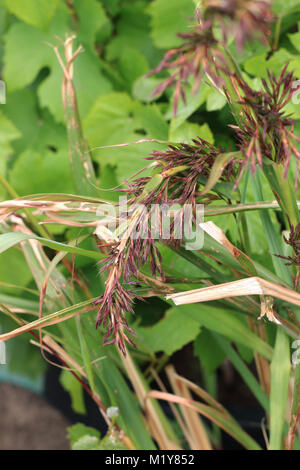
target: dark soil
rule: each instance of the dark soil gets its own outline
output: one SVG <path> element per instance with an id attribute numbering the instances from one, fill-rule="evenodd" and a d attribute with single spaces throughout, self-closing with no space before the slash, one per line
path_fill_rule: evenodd
<path id="1" fill-rule="evenodd" d="M 4 383 L 0 383 L 0 394 L 1 398 L 0 403 L 0 450 L 66 450 L 70 448 L 67 438 L 67 432 L 66 428 L 70 425 L 66 418 L 65 418 L 43 398 L 23 388 Z"/>

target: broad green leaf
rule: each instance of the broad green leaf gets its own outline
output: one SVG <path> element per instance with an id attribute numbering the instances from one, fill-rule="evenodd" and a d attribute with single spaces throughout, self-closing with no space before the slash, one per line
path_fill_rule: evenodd
<path id="1" fill-rule="evenodd" d="M 34 90 L 28 88 L 24 88 L 8 94 L 5 109 L 6 114 L 21 134 L 18 139 L 12 142 L 13 151 L 17 154 L 21 154 L 29 147 L 42 154 L 49 153 L 49 149 L 56 151 L 63 151 L 67 154 L 67 149 L 66 130 L 64 125 L 56 123 L 48 109 L 38 110 L 36 94 Z M 19 112 L 20 106 L 24 112 Z"/>
<path id="2" fill-rule="evenodd" d="M 194 5 L 193 0 L 174 0 L 171 2 L 168 0 L 154 0 L 150 5 L 148 10 L 151 15 L 152 37 L 155 44 L 158 48 L 164 49 L 168 49 L 179 46 L 183 41 L 178 37 L 178 33 L 183 33 L 188 32 L 190 20 L 194 15 Z"/>
<path id="3" fill-rule="evenodd" d="M 2 109 L 0 112 L 0 141 L 1 147 L 2 147 L 12 141 L 20 137 L 20 133 L 13 123 L 3 114 Z"/>
<path id="4" fill-rule="evenodd" d="M 136 120 L 140 125 L 141 128 L 145 129 L 150 138 L 153 138 L 163 140 L 168 140 L 168 125 L 161 112 L 159 108 L 156 104 L 143 105 L 139 103 L 134 106 L 134 116 Z"/>
<path id="5" fill-rule="evenodd" d="M 274 53 L 267 62 L 267 53 L 252 57 L 245 62 L 244 67 L 247 73 L 251 74 L 255 77 L 268 78 L 267 70 L 276 74 L 277 75 L 281 73 L 283 67 L 293 59 L 293 55 L 285 49 L 282 48 Z"/>
<path id="6" fill-rule="evenodd" d="M 120 2 L 121 4 L 121 0 L 101 0 L 103 5 L 104 5 L 108 12 L 112 15 L 116 15 L 119 11 L 121 7 Z"/>
<path id="7" fill-rule="evenodd" d="M 94 149 L 93 154 L 94 158 L 102 165 L 116 165 L 116 172 L 120 182 L 131 177 L 138 171 L 144 168 L 147 164 L 144 157 L 149 156 L 152 150 L 159 148 L 157 144 L 152 142 L 141 143 L 137 145 L 130 145 L 123 147 L 114 147 L 95 150 L 96 147 L 135 142 L 141 139 L 141 135 L 136 132 L 143 126 L 154 133 L 160 133 L 154 121 L 156 112 L 150 108 L 145 110 L 145 115 L 139 108 L 133 100 L 125 93 L 119 93 L 115 92 L 106 95 L 97 99 L 93 107 L 83 122 L 83 129 L 91 149 Z M 150 133 L 149 138 L 154 138 Z M 161 128 L 161 134 L 165 127 Z M 161 115 L 158 119 L 162 120 Z"/>
<path id="8" fill-rule="evenodd" d="M 168 247 L 164 245 L 160 245 L 159 250 L 162 256 L 162 262 L 163 270 L 165 274 L 171 277 L 179 278 L 196 279 L 202 279 L 206 277 L 206 272 L 199 267 L 195 266 L 189 262 L 177 253 Z"/>
<path id="9" fill-rule="evenodd" d="M 102 439 L 100 443 L 99 450 L 113 450 L 111 451 L 118 450 L 128 450 L 122 442 L 115 437 L 117 436 L 111 435 L 107 435 Z"/>
<path id="10" fill-rule="evenodd" d="M 25 152 L 21 153 L 14 165 L 10 173 L 10 182 L 19 195 L 23 196 L 28 194 L 54 191 L 58 193 L 66 191 L 72 193 L 73 187 L 69 162 L 67 153 L 69 153 L 66 147 L 58 152 L 54 152 L 48 149 L 40 153 L 32 148 L 28 148 Z"/>
<path id="11" fill-rule="evenodd" d="M 156 66 L 162 55 L 156 51 L 150 36 L 150 15 L 148 14 L 146 9 L 149 4 L 149 1 L 139 0 L 130 0 L 132 1 L 121 4 L 122 8 L 118 16 L 118 20 L 116 24 L 116 33 L 109 42 L 106 49 L 106 58 L 110 61 L 114 60 L 122 56 L 124 49 L 125 51 L 128 47 L 141 53 L 147 60 L 151 68 Z"/>
<path id="12" fill-rule="evenodd" d="M 131 91 L 132 86 L 136 80 L 145 75 L 149 70 L 149 66 L 145 56 L 135 49 L 127 47 L 129 48 L 124 49 L 120 58 L 119 63 L 119 67 L 121 75 L 127 83 L 128 87 L 128 91 Z"/>
<path id="13" fill-rule="evenodd" d="M 199 108 L 204 104 L 210 90 L 209 87 L 204 84 L 202 84 L 195 95 L 192 89 L 192 86 L 188 85 L 186 87 L 186 103 L 181 100 L 179 101 L 177 110 L 176 117 L 173 116 L 173 103 L 170 104 L 166 117 L 172 119 L 171 121 L 172 133 L 176 130 Z"/>
<path id="14" fill-rule="evenodd" d="M 38 93 L 42 106 L 47 106 L 57 121 L 64 122 L 64 117 L 61 94 L 62 77 L 63 73 L 60 65 L 50 44 L 55 44 L 55 36 L 63 37 L 71 31 L 68 24 L 69 19 L 65 9 L 59 8 L 49 27 L 49 34 L 23 23 L 15 23 L 9 30 L 5 37 L 5 59 L 4 78 L 7 84 L 8 92 L 23 88 L 33 82 L 40 70 L 45 67 L 49 68 L 52 73 L 41 82 Z M 79 109 L 81 114 L 85 115 L 89 110 L 97 97 L 112 90 L 109 82 L 100 71 L 101 63 L 95 59 L 94 52 L 88 49 L 80 55 L 74 65 L 74 80 L 76 88 Z M 23 61 L 25 56 L 27 60 Z"/>
<path id="15" fill-rule="evenodd" d="M 31 273 L 26 263 L 23 253 L 16 249 L 13 248 L 8 250 L 1 254 L 0 273 L 0 281 L 4 281 L 7 283 L 15 283 L 20 286 L 25 286 L 29 283 L 32 278 Z M 10 290 L 11 294 L 13 291 L 11 288 Z M 3 288 L 0 286 L 1 292 Z M 19 291 L 17 289 L 16 293 Z M 4 289 L 6 291 L 8 289 Z"/>
<path id="16" fill-rule="evenodd" d="M 272 5 L 272 9 L 275 14 L 280 15 L 287 15 L 287 14 L 295 12 L 300 11 L 300 1 L 298 0 L 285 0 L 283 3 L 282 0 L 273 0 Z"/>
<path id="17" fill-rule="evenodd" d="M 66 22 L 67 18 L 64 13 L 60 13 L 53 23 L 53 28 L 51 36 L 29 25 L 18 22 L 12 25 L 5 36 L 5 59 L 4 78 L 7 84 L 8 92 L 23 88 L 34 80 L 37 74 L 43 67 L 52 66 L 55 64 L 55 54 L 49 45 L 45 44 L 45 41 L 53 42 L 53 32 L 60 34 L 64 31 L 68 31 Z M 24 59 L 26 56 L 26 62 Z"/>
<path id="18" fill-rule="evenodd" d="M 59 0 L 16 0 L 18 1 L 10 0 L 6 0 L 6 5 L 9 11 L 25 22 L 29 24 L 38 28 L 46 28 L 54 14 L 59 4 Z"/>
<path id="19" fill-rule="evenodd" d="M 97 99 L 89 113 L 83 121 L 83 125 L 84 133 L 91 147 L 93 147 L 128 142 L 128 136 L 132 135 L 136 125 L 130 114 L 133 111 L 134 103 L 130 97 L 125 93 L 109 93 Z"/>
<path id="20" fill-rule="evenodd" d="M 186 344 L 194 340 L 199 333 L 200 329 L 199 323 L 189 318 L 184 317 L 176 308 L 173 308 L 168 310 L 164 318 L 151 327 L 136 327 L 134 328 L 137 334 L 137 343 L 141 349 L 152 353 L 162 351 L 171 356 L 176 351 L 181 349 Z"/>
<path id="21" fill-rule="evenodd" d="M 225 354 L 216 341 L 214 336 L 211 331 L 203 327 L 195 340 L 193 345 L 194 349 L 194 354 L 199 360 L 202 367 L 210 374 L 216 370 L 223 362 L 225 358 Z"/>
<path id="22" fill-rule="evenodd" d="M 16 382 L 16 385 L 28 386 L 35 389 L 35 392 L 42 393 L 44 386 L 44 375 L 46 371 L 47 365 L 42 357 L 38 348 L 30 344 L 29 339 L 29 335 L 22 335 L 12 339 L 6 343 L 6 355 L 8 360 L 6 366 L 1 365 L 1 380 L 9 381 L 12 383 Z M 5 316 L 0 311 L 0 325 L 1 331 L 8 331 L 14 328 L 15 324 L 11 319 Z"/>
<path id="23" fill-rule="evenodd" d="M 100 445 L 100 441 L 97 437 L 88 435 L 84 435 L 86 436 L 83 436 L 72 445 L 72 449 L 75 450 L 99 450 Z"/>
<path id="24" fill-rule="evenodd" d="M 162 81 L 161 79 L 157 78 L 150 76 L 152 77 L 141 77 L 135 81 L 133 85 L 132 90 L 133 97 L 141 101 L 149 103 L 150 102 L 154 100 L 159 98 L 160 95 L 157 95 L 153 96 L 153 93 L 158 86 Z"/>
<path id="25" fill-rule="evenodd" d="M 169 140 L 176 142 L 191 143 L 193 139 L 201 138 L 213 144 L 214 142 L 214 138 L 208 124 L 198 125 L 200 124 L 185 121 L 177 128 L 175 124 L 175 128 L 173 131 L 174 122 L 177 122 L 172 120 L 169 133 Z"/>
<path id="26" fill-rule="evenodd" d="M 79 110 L 82 118 L 87 114 L 93 105 L 97 97 L 101 96 L 111 91 L 111 84 L 101 71 L 100 66 L 94 58 L 93 53 L 87 50 L 78 56 L 74 64 L 74 81 Z M 38 94 L 41 104 L 49 109 L 58 122 L 64 122 L 64 116 L 61 95 L 62 71 L 59 64 L 56 62 L 52 68 L 52 74 L 43 81 L 39 88 Z M 51 51 L 53 55 L 55 53 Z"/>
<path id="27" fill-rule="evenodd" d="M 68 434 L 68 436 L 67 436 L 70 441 L 71 445 L 72 445 L 82 437 L 86 435 L 92 436 L 93 437 L 100 438 L 100 433 L 97 429 L 90 427 L 87 426 L 81 423 L 77 423 L 77 424 L 71 426 L 67 428 Z"/>
<path id="28" fill-rule="evenodd" d="M 79 18 L 79 32 L 78 37 L 79 41 L 85 45 L 89 45 L 93 49 L 96 37 L 100 32 L 100 31 L 106 27 L 110 24 L 109 20 L 101 3 L 96 0 L 86 0 L 83 2 L 80 0 L 73 0 L 74 4 L 75 10 Z"/>
<path id="29" fill-rule="evenodd" d="M 72 448 L 74 450 L 128 450 L 116 437 L 112 436 L 107 436 L 100 441 L 97 437 L 89 435 L 83 435 L 80 439 L 73 443 Z"/>
<path id="30" fill-rule="evenodd" d="M 12 147 L 12 143 L 22 135 L 20 133 L 11 120 L 6 117 L 1 110 L 0 113 L 0 171 L 3 176 L 6 172 L 8 159 L 13 150 Z M 5 196 L 6 192 L 1 184 L 0 189 L 0 197 Z"/>
<path id="31" fill-rule="evenodd" d="M 61 384 L 66 391 L 70 393 L 72 409 L 77 413 L 81 414 L 85 414 L 86 410 L 84 400 L 83 389 L 81 385 L 75 377 L 67 370 L 63 370 L 60 375 L 59 379 Z"/>
<path id="32" fill-rule="evenodd" d="M 213 306 L 208 303 L 203 303 L 201 304 L 194 304 L 181 306 L 176 308 L 185 318 L 187 317 L 192 319 L 208 329 L 224 335 L 232 341 L 239 343 L 258 352 L 268 359 L 272 359 L 272 348 L 265 342 L 256 336 L 248 327 L 239 313 L 232 311 L 227 308 Z"/>
<path id="33" fill-rule="evenodd" d="M 226 97 L 216 89 L 211 89 L 207 97 L 206 104 L 206 110 L 209 111 L 214 111 L 219 110 L 223 108 L 227 102 Z"/>
<path id="34" fill-rule="evenodd" d="M 289 39 L 297 51 L 300 51 L 300 47 L 299 40 L 300 36 L 299 27 L 300 23 L 298 23 L 298 31 L 295 33 L 290 34 L 288 35 Z M 300 3 L 299 4 L 300 6 Z"/>
<path id="35" fill-rule="evenodd" d="M 3 39 L 3 34 L 4 34 L 7 27 L 7 20 L 9 15 L 8 11 L 5 6 L 5 0 L 0 0 L 0 33 L 1 37 L 0 42 L 0 63 L 2 63 L 3 57 L 4 48 Z"/>

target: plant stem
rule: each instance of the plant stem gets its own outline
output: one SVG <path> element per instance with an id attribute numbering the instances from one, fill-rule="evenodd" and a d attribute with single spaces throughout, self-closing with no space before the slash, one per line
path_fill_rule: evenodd
<path id="1" fill-rule="evenodd" d="M 279 43 L 280 35 L 282 20 L 283 16 L 280 14 L 278 17 L 276 24 L 275 30 L 275 34 L 274 41 L 272 47 L 272 51 L 275 52 L 278 48 Z"/>

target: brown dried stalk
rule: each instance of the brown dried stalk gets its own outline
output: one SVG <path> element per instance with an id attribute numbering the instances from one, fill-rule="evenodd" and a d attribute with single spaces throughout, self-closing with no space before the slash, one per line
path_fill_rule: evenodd
<path id="1" fill-rule="evenodd" d="M 74 184 L 77 193 L 89 196 L 95 195 L 95 190 L 96 180 L 92 161 L 88 150 L 88 146 L 83 135 L 77 103 L 75 90 L 73 84 L 74 62 L 83 49 L 81 45 L 73 52 L 73 43 L 76 37 L 75 35 L 67 36 L 63 44 L 65 56 L 65 63 L 62 59 L 57 47 L 53 48 L 59 62 L 63 70 L 62 97 L 65 114 L 69 144 L 69 154 Z"/>
<path id="2" fill-rule="evenodd" d="M 298 306 L 300 306 L 300 294 L 292 290 L 265 280 L 259 277 L 251 277 L 243 279 L 209 287 L 167 295 L 167 299 L 171 299 L 176 305 L 180 305 L 207 301 L 230 297 L 253 295 L 269 296 L 277 298 Z M 281 324 L 281 321 L 275 317 L 275 321 Z"/>
<path id="3" fill-rule="evenodd" d="M 273 298 L 277 298 L 295 305 L 300 306 L 300 294 L 292 290 L 257 277 L 252 277 L 216 285 L 210 287 L 177 293 L 166 296 L 166 298 L 172 300 L 177 305 L 182 305 L 234 297 L 254 295 L 259 295 L 261 299 L 261 312 L 259 319 L 266 316 L 269 321 L 277 323 L 286 329 L 292 337 L 298 338 L 300 333 L 299 329 L 279 315 L 273 308 Z"/>

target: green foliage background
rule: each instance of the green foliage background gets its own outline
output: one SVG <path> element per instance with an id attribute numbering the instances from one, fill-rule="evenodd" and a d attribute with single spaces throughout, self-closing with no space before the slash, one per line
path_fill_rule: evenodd
<path id="1" fill-rule="evenodd" d="M 228 150 L 235 148 L 233 135 L 228 126 L 233 120 L 224 97 L 204 81 L 195 96 L 192 92 L 192 83 L 186 83 L 187 104 L 180 103 L 176 117 L 172 116 L 173 96 L 171 90 L 153 100 L 152 92 L 165 75 L 144 77 L 159 62 L 166 50 L 181 44 L 177 33 L 186 31 L 196 3 L 192 0 L 74 0 L 70 2 L 55 0 L 0 0 L 0 48 L 1 76 L 7 87 L 6 104 L 0 106 L 0 172 L 20 196 L 48 192 L 74 193 L 68 158 L 68 145 L 61 96 L 62 71 L 53 50 L 68 34 L 75 32 L 85 51 L 77 59 L 74 66 L 75 83 L 83 129 L 90 148 L 135 141 L 145 137 L 178 142 L 190 142 L 192 138 L 201 137 Z M 159 351 L 169 356 L 190 342 L 194 341 L 194 352 L 209 377 L 224 360 L 224 349 L 212 341 L 216 333 L 236 343 L 241 357 L 247 362 L 252 362 L 254 349 L 269 358 L 270 348 L 248 330 L 245 318 L 236 312 L 206 304 L 199 310 L 198 306 L 167 309 L 154 301 L 137 310 L 137 318 L 133 321 L 138 337 L 137 344 L 140 352 L 152 356 Z M 270 56 L 263 45 L 255 42 L 248 45 L 238 59 L 246 80 L 253 86 L 259 88 L 261 78 L 266 77 L 266 67 L 278 75 L 286 63 L 300 76 L 300 1 L 294 0 L 287 1 L 275 0 L 274 5 L 275 11 L 282 16 L 278 46 Z M 92 153 L 97 173 L 100 197 L 115 200 L 119 196 L 113 189 L 145 166 L 144 160 L 158 144 L 144 143 L 121 148 L 96 150 Z M 34 283 L 21 251 L 17 248 L 11 248 L 1 255 L 0 274 L 0 302 L 4 304 L 7 296 L 15 296 L 14 302 L 35 302 L 33 294 L 21 288 L 34 288 Z M 28 344 L 28 337 L 24 336 L 10 342 L 10 368 L 33 376 L 40 373 L 45 364 Z M 251 255 L 274 271 L 266 238 L 258 212 L 247 213 L 247 221 L 251 225 L 250 236 Z M 206 274 L 163 247 L 164 264 L 169 275 L 181 277 L 186 275 L 205 278 Z M 94 262 L 79 256 L 75 265 L 84 270 L 95 296 L 101 294 L 103 287 Z M 234 243 L 239 244 L 239 235 L 235 217 L 224 215 L 214 219 Z M 84 411 L 76 384 L 66 374 L 62 378 L 63 385 L 72 392 L 74 409 Z M 62 242 L 75 237 L 79 231 L 54 225 L 49 229 Z M 300 120 L 300 107 L 296 104 L 288 104 L 289 110 Z M 264 199 L 273 200 L 270 189 L 264 184 Z M 5 189 L 0 185 L 0 196 L 2 200 L 10 198 Z M 11 328 L 9 321 L 1 319 L 2 330 Z M 248 203 L 253 200 L 251 187 L 245 196 Z M 271 325 L 268 331 L 272 345 L 274 332 Z M 20 285 L 18 291 L 6 284 Z"/>
<path id="2" fill-rule="evenodd" d="M 169 92 L 163 99 L 153 100 L 151 93 L 162 79 L 156 77 L 144 78 L 145 74 L 158 63 L 166 49 L 180 44 L 176 32 L 187 30 L 189 19 L 193 16 L 194 4 L 193 0 L 177 0 L 175 5 L 167 1 L 122 1 L 75 0 L 71 10 L 65 1 L 46 0 L 10 1 L 3 0 L 0 4 L 0 28 L 1 34 L 0 51 L 2 78 L 6 84 L 6 104 L 0 107 L 0 168 L 3 175 L 20 196 L 46 192 L 74 193 L 68 158 L 68 146 L 61 95 L 62 71 L 52 47 L 59 45 L 66 35 L 75 32 L 77 36 L 76 42 L 83 44 L 85 52 L 78 57 L 74 67 L 75 85 L 84 132 L 90 148 L 135 141 L 144 137 L 176 141 L 189 141 L 193 138 L 199 136 L 213 142 L 213 136 L 206 117 L 207 111 L 222 110 L 226 101 L 207 86 L 202 87 L 195 98 L 188 88 L 188 105 L 180 107 L 176 119 L 172 118 L 172 97 Z M 150 142 L 123 148 L 94 151 L 93 157 L 96 164 L 99 187 L 106 189 L 114 188 L 145 166 L 144 157 L 159 146 Z M 24 261 L 23 255 L 15 247 L 2 254 L 0 270 L 0 281 L 26 287 L 31 281 L 31 274 Z M 39 372 L 38 357 L 28 351 L 28 355 L 10 362 L 12 367 L 33 374 Z M 176 343 L 165 344 L 164 348 L 170 353 L 195 337 L 199 330 L 187 326 L 186 334 Z M 65 240 L 75 232 L 64 233 L 60 226 L 49 227 L 53 233 Z M 112 200 L 119 197 L 115 191 L 99 190 L 99 196 Z M 13 339 L 12 343 L 28 345 L 28 338 Z M 10 198 L 4 188 L 0 186 L 0 195 L 3 200 Z M 0 287 L 4 295 L 12 294 L 12 288 Z M 176 322 L 175 316 L 171 322 L 164 320 L 171 331 Z M 142 329 L 140 338 L 154 337 L 148 330 L 142 335 Z M 199 109 L 196 123 L 188 120 Z M 152 345 L 152 350 L 156 351 L 160 347 Z M 155 327 L 165 331 L 162 324 Z M 36 357 L 32 368 L 30 360 Z M 13 353 L 14 349 L 10 343 L 9 348 Z M 98 293 L 102 290 L 99 284 Z"/>

